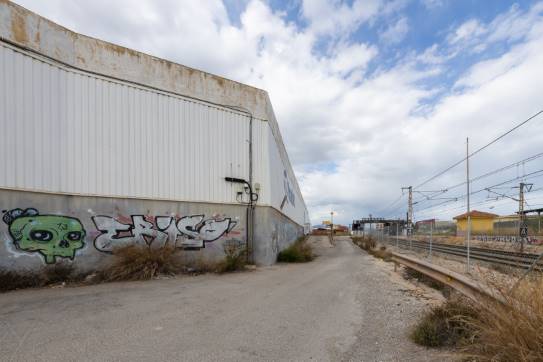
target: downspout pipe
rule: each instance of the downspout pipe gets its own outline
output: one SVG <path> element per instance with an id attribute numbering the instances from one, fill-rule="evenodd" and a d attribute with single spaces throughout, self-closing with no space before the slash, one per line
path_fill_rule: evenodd
<path id="1" fill-rule="evenodd" d="M 254 216 L 255 202 L 259 199 L 253 200 L 253 193 L 252 189 L 253 183 L 253 122 L 254 118 L 252 112 L 246 108 L 239 106 L 234 106 L 224 105 L 227 107 L 245 113 L 249 116 L 248 154 L 249 162 L 249 173 L 248 177 L 249 181 L 244 183 L 248 184 L 249 190 L 249 203 L 247 204 L 246 215 L 246 221 L 247 225 L 246 232 L 246 256 L 247 262 L 254 262 Z"/>

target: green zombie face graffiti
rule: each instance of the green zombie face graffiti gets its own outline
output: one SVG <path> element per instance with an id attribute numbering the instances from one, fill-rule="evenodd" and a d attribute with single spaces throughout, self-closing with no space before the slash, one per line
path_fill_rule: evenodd
<path id="1" fill-rule="evenodd" d="M 66 216 L 48 215 L 39 215 L 36 209 L 15 209 L 5 213 L 3 219 L 9 226 L 9 232 L 17 249 L 29 252 L 36 252 L 41 254 L 47 264 L 51 264 L 55 263 L 57 257 L 74 259 L 76 250 L 83 248 L 85 235 L 86 233 L 81 223 L 78 219 Z"/>

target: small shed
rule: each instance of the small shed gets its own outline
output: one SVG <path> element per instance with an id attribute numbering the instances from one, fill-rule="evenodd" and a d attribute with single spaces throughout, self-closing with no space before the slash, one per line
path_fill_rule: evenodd
<path id="1" fill-rule="evenodd" d="M 499 216 L 496 214 L 474 210 L 469 213 L 471 221 L 471 232 L 473 235 L 482 234 L 489 234 L 493 232 L 493 225 L 494 219 Z M 468 222 L 467 221 L 468 217 L 468 213 L 464 213 L 453 218 L 456 222 L 457 228 L 457 235 L 462 236 L 466 234 Z"/>

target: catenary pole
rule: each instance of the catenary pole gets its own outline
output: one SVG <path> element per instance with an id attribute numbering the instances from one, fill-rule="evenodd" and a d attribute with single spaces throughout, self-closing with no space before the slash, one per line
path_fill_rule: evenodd
<path id="1" fill-rule="evenodd" d="M 466 270 L 468 274 L 470 271 L 470 249 L 471 227 L 470 202 L 470 190 L 469 167 L 469 138 L 466 138 L 466 167 L 467 201 L 467 231 L 466 235 L 467 251 L 467 259 Z"/>
<path id="2" fill-rule="evenodd" d="M 433 221 L 431 221 L 430 226 L 430 237 L 429 252 L 429 256 L 430 262 L 432 259 L 432 247 L 433 229 Z"/>

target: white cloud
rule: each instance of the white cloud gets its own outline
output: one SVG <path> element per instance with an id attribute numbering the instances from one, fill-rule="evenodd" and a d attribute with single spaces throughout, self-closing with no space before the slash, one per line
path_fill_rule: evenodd
<path id="1" fill-rule="evenodd" d="M 396 44 L 400 42 L 404 39 L 407 34 L 409 30 L 409 26 L 408 21 L 406 17 L 402 17 L 393 24 L 388 27 L 385 31 L 380 34 L 380 38 L 382 42 L 390 44 Z"/>
<path id="2" fill-rule="evenodd" d="M 370 61 L 377 55 L 378 51 L 376 47 L 365 44 L 354 44 L 350 45 L 342 45 L 335 50 L 335 55 L 331 58 L 327 58 L 326 60 L 329 64 L 332 71 L 340 74 L 341 75 L 346 75 L 356 69 L 361 70 L 365 69 Z"/>
<path id="3" fill-rule="evenodd" d="M 361 24 L 368 21 L 369 19 L 377 14 L 382 4 L 382 0 L 355 0 L 350 6 L 346 1 L 336 0 L 303 0 L 302 5 L 302 13 L 309 23 L 311 32 L 318 34 L 324 34 L 330 36 L 336 36 L 353 31 Z"/>
<path id="4" fill-rule="evenodd" d="M 465 149 L 465 137 L 469 136 L 475 148 L 542 107 L 540 91 L 543 80 L 543 36 L 542 3 L 536 3 L 527 12 L 514 7 L 487 24 L 475 18 L 454 29 L 447 40 L 418 53 L 413 51 L 388 68 L 378 63 L 380 50 L 376 44 L 355 42 L 346 37 L 364 23 L 369 25 L 379 17 L 394 17 L 406 2 L 354 1 L 351 5 L 341 1 L 303 1 L 302 14 L 309 26 L 288 22 L 282 13 L 274 12 L 264 1 L 250 0 L 241 14 L 239 27 L 229 20 L 225 7 L 220 1 L 191 2 L 165 1 L 60 1 L 18 0 L 21 4 L 74 30 L 257 86 L 269 91 L 291 159 L 297 172 L 313 221 L 318 224 L 333 209 L 339 213 L 338 220 L 343 223 L 381 208 L 399 196 L 400 187 L 416 184 L 429 175 L 461 158 Z M 474 159 L 473 173 L 478 174 L 540 150 L 541 121 L 522 131 L 522 138 L 512 138 Z M 475 63 L 450 82 L 457 86 L 447 89 L 446 77 L 450 60 L 462 57 L 476 47 L 483 49 L 499 41 L 513 44 L 510 49 Z M 441 187 L 464 180 L 463 168 L 449 173 L 428 187 Z M 398 40 L 409 28 L 408 21 L 401 17 L 391 28 L 388 42 Z M 319 41 L 333 37 L 332 45 L 323 52 L 315 51 Z M 374 71 L 366 74 L 369 64 L 375 64 Z M 440 94 L 436 104 L 426 101 Z M 431 83 L 438 75 L 442 81 Z M 404 214 L 401 207 L 396 214 Z"/>
<path id="5" fill-rule="evenodd" d="M 439 7 L 444 6 L 445 2 L 445 0 L 422 0 L 423 5 L 427 8 L 430 9 L 438 8 Z"/>
<path id="6" fill-rule="evenodd" d="M 480 36 L 487 33 L 486 27 L 481 24 L 477 19 L 470 19 L 458 27 L 454 33 L 449 36 L 449 42 L 453 44 L 479 37 Z"/>

